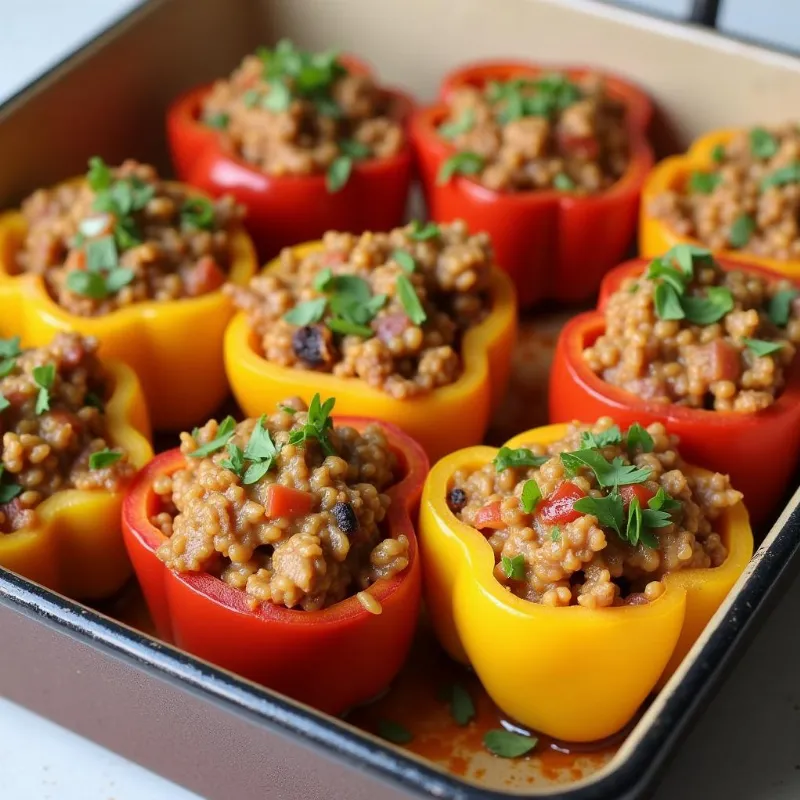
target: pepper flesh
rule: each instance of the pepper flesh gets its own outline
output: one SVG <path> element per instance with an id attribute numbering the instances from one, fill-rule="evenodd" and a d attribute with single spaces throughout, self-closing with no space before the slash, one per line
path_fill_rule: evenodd
<path id="1" fill-rule="evenodd" d="M 653 112 L 649 97 L 629 83 L 605 74 L 608 92 L 626 104 L 631 160 L 623 177 L 605 192 L 584 197 L 553 190 L 529 192 L 496 192 L 462 176 L 440 185 L 437 180 L 442 163 L 456 151 L 436 130 L 447 114 L 446 101 L 461 86 L 482 86 L 493 80 L 502 81 L 520 77 L 534 77 L 549 69 L 525 62 L 486 62 L 456 70 L 443 80 L 438 104 L 418 110 L 412 118 L 411 133 L 431 219 L 441 222 L 463 219 L 475 230 L 486 230 L 491 236 L 498 263 L 511 277 L 518 291 L 520 306 L 527 307 L 548 298 L 573 303 L 595 295 L 603 274 L 623 257 L 634 235 L 641 189 L 654 157 L 645 134 Z M 589 69 L 560 70 L 575 80 L 589 73 Z"/>
<path id="2" fill-rule="evenodd" d="M 648 261 L 637 259 L 621 265 L 607 275 L 601 287 L 598 310 L 578 315 L 566 324 L 560 334 L 550 375 L 549 396 L 550 420 L 556 422 L 612 416 L 620 426 L 639 422 L 644 425 L 660 420 L 679 438 L 681 451 L 688 460 L 729 475 L 734 488 L 742 492 L 754 525 L 758 527 L 770 522 L 792 480 L 800 452 L 800 358 L 796 358 L 788 370 L 786 384 L 776 401 L 763 410 L 751 414 L 691 408 L 649 401 L 608 383 L 589 369 L 582 357 L 583 350 L 597 339 L 605 329 L 603 310 L 608 299 L 626 278 L 642 274 Z M 724 270 L 743 269 L 741 264 L 723 259 L 716 260 Z M 784 277 L 750 265 L 747 270 L 772 279 Z"/>
<path id="3" fill-rule="evenodd" d="M 456 449 L 479 442 L 485 434 L 491 414 L 502 399 L 508 380 L 517 322 L 514 288 L 501 270 L 493 269 L 490 286 L 493 307 L 481 323 L 465 333 L 461 342 L 463 373 L 454 383 L 414 398 L 399 400 L 357 378 L 344 378 L 325 373 L 284 367 L 267 361 L 256 352 L 255 336 L 243 311 L 235 316 L 225 334 L 225 362 L 228 379 L 237 401 L 247 415 L 256 416 L 288 396 L 299 395 L 308 403 L 317 392 L 336 397 L 337 407 L 345 415 L 370 416 L 397 425 L 422 444 L 432 460 Z M 299 259 L 324 247 L 320 241 L 294 247 Z M 277 259 L 265 267 L 266 271 L 279 269 L 281 263 Z"/>
<path id="4" fill-rule="evenodd" d="M 753 541 L 746 510 L 741 503 L 726 511 L 716 524 L 729 552 L 726 561 L 717 568 L 678 571 L 663 578 L 667 588 L 662 596 L 649 604 L 592 609 L 575 606 L 557 608 L 533 603 L 513 595 L 493 577 L 494 552 L 480 532 L 461 522 L 449 509 L 445 500 L 451 479 L 457 470 L 478 468 L 494 459 L 497 450 L 480 446 L 453 453 L 433 466 L 423 491 L 419 529 L 426 603 L 439 640 L 452 657 L 473 667 L 489 695 L 506 714 L 526 726 L 561 740 L 584 742 L 599 740 L 619 731 L 631 719 L 652 689 L 669 677 L 726 596 L 752 555 Z M 567 425 L 551 425 L 523 433 L 506 444 L 510 447 L 553 442 L 565 436 Z"/>
<path id="5" fill-rule="evenodd" d="M 19 274 L 14 262 L 28 230 L 22 213 L 12 211 L 0 215 L 0 304 L 10 330 L 20 335 L 24 346 L 43 346 L 59 331 L 74 331 L 99 339 L 101 357 L 122 360 L 133 368 L 142 384 L 153 426 L 161 430 L 174 430 L 191 426 L 214 412 L 226 397 L 228 389 L 224 371 L 221 342 L 225 328 L 233 313 L 233 303 L 219 289 L 198 297 L 163 302 L 154 300 L 133 304 L 96 318 L 70 314 L 50 297 L 42 276 L 30 273 Z M 242 227 L 237 227 L 232 236 L 232 261 L 228 280 L 238 284 L 247 283 L 258 267 L 252 243 Z"/>
<path id="6" fill-rule="evenodd" d="M 207 85 L 196 88 L 178 98 L 167 111 L 167 135 L 173 163 L 179 178 L 213 195 L 230 194 L 247 209 L 246 223 L 262 259 L 272 258 L 284 247 L 319 238 L 328 230 L 357 232 L 389 230 L 402 224 L 412 175 L 412 153 L 410 143 L 392 157 L 355 162 L 347 184 L 337 193 L 328 192 L 325 174 L 272 176 L 236 155 L 221 133 L 198 120 L 202 102 L 212 86 Z M 413 102 L 409 96 L 397 90 L 385 90 L 393 98 L 398 119 L 405 122 L 413 107 Z M 350 55 L 341 59 L 352 73 L 369 74 L 371 68 Z"/>
<path id="7" fill-rule="evenodd" d="M 366 610 L 355 595 L 320 611 L 293 610 L 268 603 L 251 610 L 245 592 L 234 588 L 206 573 L 178 573 L 168 569 L 154 553 L 165 537 L 149 520 L 159 504 L 152 485 L 157 476 L 172 474 L 186 462 L 177 448 L 157 456 L 139 475 L 126 496 L 122 518 L 126 546 L 159 635 L 193 654 L 328 713 L 339 714 L 354 705 L 368 701 L 386 689 L 405 661 L 416 626 L 421 594 L 421 571 L 413 523 L 429 462 L 419 445 L 393 426 L 382 425 L 404 471 L 402 479 L 386 491 L 393 498 L 387 514 L 387 528 L 393 537 L 403 534 L 409 539 L 409 566 L 393 579 L 378 581 L 366 590 L 383 608 L 378 616 Z M 363 429 L 371 420 L 338 417 L 335 423 Z"/>
<path id="8" fill-rule="evenodd" d="M 654 198 L 666 191 L 682 189 L 694 170 L 712 169 L 717 166 L 711 154 L 718 145 L 727 145 L 740 132 L 734 129 L 721 129 L 709 133 L 696 140 L 685 154 L 667 158 L 658 163 L 649 174 L 643 188 L 639 227 L 639 251 L 643 257 L 650 258 L 660 255 L 676 245 L 691 244 L 700 247 L 708 247 L 701 241 L 679 234 L 670 228 L 668 223 L 652 215 L 649 209 Z M 747 266 L 758 265 L 786 278 L 796 281 L 800 280 L 800 260 L 780 260 L 740 250 L 723 249 L 715 252 L 721 257 Z"/>
<path id="9" fill-rule="evenodd" d="M 82 600 L 95 600 L 110 596 L 120 589 L 131 575 L 131 567 L 124 548 L 120 521 L 123 493 L 67 489 L 53 494 L 36 508 L 37 521 L 34 526 L 0 535 L 0 566 L 69 597 Z M 147 410 L 141 388 L 133 371 L 122 363 L 105 360 L 104 364 L 112 379 L 113 391 L 104 408 L 110 445 L 124 449 L 133 465 L 141 469 L 152 457 Z M 4 333 L 6 320 L 4 306 L 0 304 Z"/>

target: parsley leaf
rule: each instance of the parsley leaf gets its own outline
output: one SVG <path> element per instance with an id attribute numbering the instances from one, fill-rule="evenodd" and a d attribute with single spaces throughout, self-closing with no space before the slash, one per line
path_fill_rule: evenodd
<path id="1" fill-rule="evenodd" d="M 343 154 L 355 160 L 365 159 L 369 157 L 372 151 L 368 145 L 353 139 L 343 139 L 339 141 L 339 147 Z"/>
<path id="2" fill-rule="evenodd" d="M 475 121 L 475 113 L 474 109 L 468 108 L 463 111 L 458 119 L 453 121 L 441 124 L 438 129 L 439 134 L 445 138 L 451 140 L 462 134 L 467 133 L 474 127 Z"/>
<path id="3" fill-rule="evenodd" d="M 90 240 L 86 243 L 84 248 L 86 256 L 86 267 L 89 272 L 98 272 L 102 270 L 109 270 L 118 266 L 118 256 L 116 244 L 113 236 L 108 235 L 100 238 Z"/>
<path id="4" fill-rule="evenodd" d="M 556 542 L 556 543 L 561 541 L 561 532 L 560 527 L 556 525 L 551 531 L 550 537 L 552 542 Z"/>
<path id="5" fill-rule="evenodd" d="M 800 182 L 800 161 L 796 161 L 789 165 L 778 169 L 763 178 L 761 182 L 761 189 L 764 190 L 771 187 L 776 187 L 792 183 L 796 183 Z"/>
<path id="6" fill-rule="evenodd" d="M 288 87 L 281 81 L 276 80 L 269 83 L 269 92 L 265 94 L 261 101 L 261 106 L 266 109 L 271 111 L 280 112 L 287 110 L 291 103 L 291 93 Z"/>
<path id="7" fill-rule="evenodd" d="M 758 127 L 752 129 L 749 134 L 750 145 L 751 153 L 757 158 L 768 159 L 774 156 L 777 152 L 779 148 L 778 140 L 768 131 L 762 128 Z"/>
<path id="8" fill-rule="evenodd" d="M 112 450 L 108 448 L 92 453 L 89 458 L 89 468 L 93 470 L 97 469 L 101 469 L 112 465 L 122 458 L 122 453 L 117 450 Z"/>
<path id="9" fill-rule="evenodd" d="M 242 479 L 243 484 L 247 485 L 258 482 L 272 467 L 278 455 L 278 450 L 271 437 L 269 432 L 264 423 L 266 416 L 262 415 L 254 427 L 243 454 L 243 458 L 251 462 Z"/>
<path id="10" fill-rule="evenodd" d="M 585 449 L 577 451 L 561 453 L 560 457 L 565 469 L 570 476 L 575 476 L 582 468 L 589 468 L 595 475 L 600 487 L 613 487 L 638 483 L 642 483 L 648 479 L 651 474 L 650 468 L 640 468 L 633 465 L 625 465 L 621 457 L 615 457 L 612 462 L 607 461 L 598 450 Z"/>
<path id="11" fill-rule="evenodd" d="M 289 443 L 296 446 L 304 446 L 310 440 L 317 440 L 326 455 L 335 455 L 335 450 L 329 440 L 328 432 L 333 426 L 333 421 L 329 418 L 335 403 L 335 398 L 330 398 L 322 404 L 318 393 L 313 397 L 308 410 L 307 421 L 301 428 L 291 431 L 289 438 Z"/>
<path id="12" fill-rule="evenodd" d="M 231 119 L 228 114 L 223 112 L 219 112 L 205 117 L 203 121 L 208 126 L 219 130 L 223 130 L 227 128 Z"/>
<path id="13" fill-rule="evenodd" d="M 690 296 L 685 296 L 679 300 L 687 321 L 700 325 L 706 325 L 714 323 L 720 320 L 729 312 L 733 310 L 734 306 L 733 296 L 728 288 L 720 286 L 710 286 L 706 292 L 706 297 Z"/>
<path id="14" fill-rule="evenodd" d="M 617 425 L 613 425 L 597 434 L 595 434 L 590 431 L 584 431 L 581 435 L 581 445 L 582 449 L 601 448 L 607 446 L 622 443 L 622 438 L 621 431 Z"/>
<path id="15" fill-rule="evenodd" d="M 352 172 L 353 164 L 353 159 L 349 156 L 343 155 L 335 158 L 328 168 L 326 175 L 326 186 L 329 193 L 337 193 L 346 185 Z"/>
<path id="16" fill-rule="evenodd" d="M 233 436 L 235 432 L 236 424 L 235 419 L 231 416 L 227 416 L 218 427 L 217 435 L 214 439 L 199 447 L 193 452 L 188 455 L 193 458 L 200 458 L 205 457 L 223 448 Z"/>
<path id="17" fill-rule="evenodd" d="M 0 358 L 15 358 L 21 355 L 20 343 L 21 339 L 19 335 L 6 339 L 0 339 Z"/>
<path id="18" fill-rule="evenodd" d="M 241 478 L 245 468 L 244 454 L 241 448 L 230 440 L 227 444 L 228 458 L 221 461 L 220 465 L 224 468 L 229 470 Z"/>
<path id="19" fill-rule="evenodd" d="M 456 175 L 475 175 L 481 172 L 484 166 L 484 158 L 480 155 L 476 153 L 468 151 L 462 151 L 452 155 L 443 162 L 439 171 L 437 178 L 437 183 L 441 185 L 446 184 Z"/>
<path id="20" fill-rule="evenodd" d="M 688 184 L 689 191 L 693 193 L 704 194 L 710 194 L 722 182 L 722 176 L 718 173 L 707 173 L 696 171 L 691 174 Z"/>
<path id="21" fill-rule="evenodd" d="M 411 223 L 411 229 L 408 234 L 411 239 L 415 241 L 424 241 L 439 237 L 441 236 L 441 229 L 435 222 L 429 222 L 423 225 L 420 221 L 415 219 Z"/>
<path id="22" fill-rule="evenodd" d="M 11 405 L 5 396 L 0 393 L 0 413 L 6 409 Z"/>
<path id="23" fill-rule="evenodd" d="M 730 228 L 728 239 L 730 245 L 735 248 L 742 248 L 747 245 L 756 229 L 756 225 L 755 220 L 749 215 L 744 213 L 735 219 Z"/>
<path id="24" fill-rule="evenodd" d="M 384 719 L 378 721 L 377 732 L 380 737 L 396 744 L 407 744 L 413 740 L 413 736 L 410 731 L 399 723 Z"/>
<path id="25" fill-rule="evenodd" d="M 629 428 L 626 435 L 626 445 L 629 451 L 638 448 L 644 453 L 651 453 L 654 447 L 654 442 L 651 436 L 645 428 L 638 423 L 634 423 Z"/>
<path id="26" fill-rule="evenodd" d="M 5 472 L 4 467 L 0 464 L 0 504 L 4 504 L 9 502 L 22 493 L 22 488 L 20 485 L 12 483 L 10 484 L 2 482 L 4 473 Z"/>
<path id="27" fill-rule="evenodd" d="M 525 568 L 525 560 L 524 556 L 520 554 L 510 558 L 503 555 L 501 559 L 501 568 L 506 578 L 517 580 L 525 580 L 526 575 Z"/>
<path id="28" fill-rule="evenodd" d="M 35 412 L 38 416 L 50 409 L 50 390 L 54 383 L 56 371 L 53 363 L 32 368 L 32 374 L 35 385 L 39 388 L 35 408 Z"/>
<path id="29" fill-rule="evenodd" d="M 785 327 L 788 323 L 790 316 L 792 301 L 800 295 L 800 290 L 796 289 L 785 289 L 777 292 L 771 299 L 769 304 L 768 313 L 769 318 L 776 326 Z"/>
<path id="30" fill-rule="evenodd" d="M 457 683 L 451 687 L 449 694 L 449 700 L 450 712 L 455 722 L 460 726 L 465 727 L 476 716 L 476 710 L 474 704 L 470 695 L 464 687 Z"/>
<path id="31" fill-rule="evenodd" d="M 615 490 L 607 496 L 598 498 L 589 496 L 576 500 L 573 504 L 573 509 L 582 513 L 595 516 L 602 527 L 610 528 L 618 534 L 621 538 L 625 538 L 622 532 L 624 523 L 624 503 L 620 494 Z"/>
<path id="32" fill-rule="evenodd" d="M 575 181 L 570 176 L 563 172 L 556 174 L 553 180 L 553 185 L 556 190 L 561 191 L 570 191 L 576 188 Z"/>
<path id="33" fill-rule="evenodd" d="M 410 274 L 414 272 L 416 268 L 416 262 L 412 255 L 406 251 L 400 249 L 393 251 L 390 258 L 398 264 L 406 273 Z"/>
<path id="34" fill-rule="evenodd" d="M 539 485 L 534 480 L 530 479 L 524 483 L 521 495 L 521 504 L 524 511 L 529 514 L 533 512 L 542 495 Z"/>
<path id="35" fill-rule="evenodd" d="M 763 357 L 768 356 L 777 352 L 784 348 L 785 342 L 771 342 L 757 339 L 743 338 L 742 341 L 746 346 L 750 350 L 758 357 Z"/>
<path id="36" fill-rule="evenodd" d="M 682 319 L 686 316 L 681 303 L 681 299 L 675 288 L 670 283 L 658 283 L 654 290 L 654 305 L 657 316 L 661 319 L 666 320 L 678 320 Z"/>
<path id="37" fill-rule="evenodd" d="M 215 219 L 215 214 L 214 203 L 209 199 L 201 196 L 198 196 L 187 199 L 183 204 L 180 211 L 180 217 L 182 224 L 192 228 L 204 230 L 210 230 L 214 227 Z"/>
<path id="38" fill-rule="evenodd" d="M 396 280 L 396 289 L 398 298 L 406 314 L 412 323 L 418 326 L 423 324 L 426 320 L 427 316 L 412 283 L 406 275 L 399 275 Z"/>
<path id="39" fill-rule="evenodd" d="M 539 467 L 549 459 L 549 456 L 540 456 L 534 455 L 530 449 L 524 448 L 510 448 L 505 446 L 500 448 L 492 462 L 497 472 L 500 472 L 511 467 Z"/>
<path id="40" fill-rule="evenodd" d="M 327 298 L 318 298 L 300 303 L 283 315 L 284 320 L 294 325 L 301 326 L 306 326 L 319 321 L 324 314 L 327 304 Z"/>
<path id="41" fill-rule="evenodd" d="M 631 499 L 629 504 L 627 524 L 624 538 L 632 545 L 635 546 L 639 543 L 642 529 L 642 512 L 640 503 L 638 497 L 634 495 Z"/>
<path id="42" fill-rule="evenodd" d="M 104 299 L 108 294 L 105 281 L 101 273 L 94 272 L 90 272 L 79 270 L 71 270 L 66 277 L 66 284 L 70 291 L 80 295 L 94 299 Z"/>
<path id="43" fill-rule="evenodd" d="M 491 729 L 485 734 L 483 739 L 484 745 L 489 752 L 499 757 L 512 759 L 524 756 L 535 748 L 538 743 L 537 737 L 523 735 L 511 732 L 504 729 Z"/>
<path id="44" fill-rule="evenodd" d="M 86 178 L 90 188 L 95 192 L 99 192 L 108 189 L 113 180 L 111 171 L 102 158 L 95 156 L 89 159 L 88 164 L 89 167 Z"/>
<path id="45" fill-rule="evenodd" d="M 333 332 L 343 336 L 348 335 L 358 336 L 362 338 L 369 338 L 373 336 L 375 332 L 371 327 L 357 323 L 342 317 L 332 317 L 326 323 L 327 327 Z"/>
<path id="46" fill-rule="evenodd" d="M 718 164 L 723 162 L 725 158 L 725 146 L 722 144 L 718 144 L 714 146 L 711 152 L 711 160 Z"/>

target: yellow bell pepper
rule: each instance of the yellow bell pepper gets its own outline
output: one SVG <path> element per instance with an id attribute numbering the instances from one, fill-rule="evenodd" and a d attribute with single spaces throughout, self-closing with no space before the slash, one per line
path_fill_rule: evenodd
<path id="1" fill-rule="evenodd" d="M 704 247 L 703 242 L 679 234 L 670 228 L 667 222 L 653 216 L 649 211 L 652 199 L 666 191 L 681 191 L 693 171 L 714 169 L 716 165 L 712 157 L 712 152 L 717 145 L 726 145 L 740 132 L 734 129 L 723 129 L 708 133 L 695 141 L 685 154 L 666 158 L 653 168 L 644 185 L 640 209 L 639 248 L 641 256 L 648 259 L 660 256 L 674 246 L 680 244 L 689 244 Z M 715 251 L 719 257 L 750 265 L 760 265 L 793 280 L 800 280 L 800 261 L 794 260 L 787 261 L 761 256 L 741 250 L 725 249 Z"/>
<path id="2" fill-rule="evenodd" d="M 227 375 L 236 399 L 247 416 L 257 416 L 272 408 L 285 397 L 299 395 L 308 403 L 316 393 L 336 397 L 336 411 L 343 416 L 365 416 L 395 424 L 421 443 L 432 460 L 455 450 L 481 441 L 486 431 L 491 413 L 502 398 L 508 380 L 512 351 L 516 335 L 516 302 L 513 284 L 501 270 L 493 268 L 490 287 L 492 307 L 486 318 L 478 325 L 466 332 L 461 343 L 463 373 L 454 383 L 414 398 L 399 400 L 355 378 L 344 378 L 314 371 L 288 368 L 268 362 L 257 353 L 255 338 L 244 312 L 237 314 L 228 327 L 225 337 L 225 362 Z M 320 241 L 297 246 L 294 250 L 300 258 L 323 247 Z M 278 269 L 279 261 L 274 259 L 265 269 Z"/>
<path id="3" fill-rule="evenodd" d="M 454 453 L 435 464 L 423 490 L 419 531 L 427 606 L 440 642 L 454 659 L 472 666 L 490 696 L 507 715 L 536 731 L 567 741 L 592 742 L 616 733 L 631 719 L 647 696 L 675 669 L 738 578 L 752 555 L 753 540 L 746 510 L 740 502 L 719 518 L 717 528 L 729 552 L 726 561 L 717 568 L 678 571 L 665 576 L 666 592 L 650 604 L 591 609 L 575 606 L 555 608 L 521 599 L 506 589 L 493 575 L 495 560 L 490 544 L 479 531 L 461 522 L 448 508 L 446 497 L 455 470 L 478 468 L 491 461 L 498 451 L 481 445 Z M 508 447 L 550 443 L 565 436 L 567 425 L 551 425 L 523 433 L 506 443 Z"/>
<path id="4" fill-rule="evenodd" d="M 161 430 L 184 429 L 206 419 L 215 412 L 228 393 L 223 363 L 221 342 L 225 328 L 233 313 L 232 302 L 219 290 L 197 297 L 164 302 L 152 301 L 137 303 L 102 316 L 86 317 L 69 314 L 51 298 L 40 275 L 20 274 L 16 266 L 16 254 L 23 243 L 27 228 L 23 215 L 15 210 L 0 215 L 0 302 L 8 319 L 8 327 L 20 335 L 24 346 L 44 346 L 58 331 L 74 331 L 99 339 L 101 357 L 122 360 L 133 368 L 141 381 L 153 426 Z M 228 280 L 234 283 L 245 284 L 257 270 L 257 260 L 251 240 L 240 225 L 233 235 L 231 267 Z"/>
<path id="5" fill-rule="evenodd" d="M 109 596 L 121 588 L 131 575 L 131 567 L 123 543 L 121 525 L 121 507 L 124 493 L 67 489 L 53 494 L 36 508 L 38 522 L 32 527 L 0 535 L 0 565 L 42 585 L 75 599 L 94 600 Z M 113 388 L 104 410 L 111 446 L 123 448 L 127 453 L 130 463 L 138 469 L 150 461 L 153 455 L 149 440 L 150 430 L 146 405 L 140 385 L 131 368 L 120 362 L 104 361 L 104 365 L 111 376 Z M 3 333 L 8 333 L 6 307 L 0 303 Z"/>

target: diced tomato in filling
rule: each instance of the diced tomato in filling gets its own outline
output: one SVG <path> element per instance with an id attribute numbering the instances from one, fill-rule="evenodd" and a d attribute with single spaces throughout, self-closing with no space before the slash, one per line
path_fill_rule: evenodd
<path id="1" fill-rule="evenodd" d="M 593 136 L 580 136 L 572 134 L 559 132 L 558 138 L 560 149 L 566 153 L 584 157 L 588 159 L 596 159 L 599 154 L 600 147 L 597 138 Z"/>
<path id="2" fill-rule="evenodd" d="M 344 263 L 345 259 L 342 253 L 335 252 L 325 252 L 320 255 L 319 261 L 322 266 L 331 266 Z"/>
<path id="3" fill-rule="evenodd" d="M 624 485 L 619 488 L 619 492 L 627 509 L 634 496 L 638 499 L 641 508 L 646 508 L 649 501 L 655 496 L 656 492 L 641 484 L 635 484 L 631 485 Z"/>
<path id="4" fill-rule="evenodd" d="M 295 489 L 278 484 L 272 484 L 267 488 L 265 506 L 266 516 L 270 518 L 291 517 L 301 516 L 310 513 L 314 505 L 314 497 L 311 493 Z"/>
<path id="5" fill-rule="evenodd" d="M 693 355 L 692 360 L 704 377 L 711 381 L 736 381 L 740 375 L 741 369 L 740 355 L 736 348 L 726 341 L 718 339 L 697 348 Z"/>
<path id="6" fill-rule="evenodd" d="M 554 493 L 539 505 L 538 512 L 545 521 L 554 524 L 566 524 L 582 516 L 581 512 L 575 510 L 573 506 L 576 501 L 587 495 L 580 487 L 569 481 L 565 481 L 557 487 Z"/>
<path id="7" fill-rule="evenodd" d="M 376 320 L 374 325 L 378 338 L 382 341 L 388 343 L 402 335 L 412 324 L 405 313 L 395 313 L 393 314 L 388 314 Z"/>
<path id="8" fill-rule="evenodd" d="M 217 289 L 225 282 L 225 275 L 211 256 L 203 256 L 192 269 L 186 272 L 184 279 L 187 295 L 193 297 L 201 296 Z"/>
<path id="9" fill-rule="evenodd" d="M 488 528 L 491 529 L 501 529 L 507 526 L 502 518 L 500 501 L 495 501 L 481 508 L 476 512 L 473 523 L 475 528 L 480 529 Z"/>

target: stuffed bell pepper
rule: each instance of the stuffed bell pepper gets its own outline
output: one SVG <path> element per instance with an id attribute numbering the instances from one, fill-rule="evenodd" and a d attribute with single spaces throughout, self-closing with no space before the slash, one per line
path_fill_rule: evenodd
<path id="1" fill-rule="evenodd" d="M 420 569 L 413 523 L 428 462 L 420 446 L 392 426 L 361 419 L 331 418 L 334 399 L 321 402 L 317 394 L 308 407 L 296 397 L 282 402 L 273 414 L 236 423 L 231 417 L 182 434 L 180 448 L 161 454 L 138 476 L 126 499 L 122 517 L 127 547 L 159 635 L 189 652 L 324 711 L 338 714 L 383 692 L 404 662 L 416 625 L 420 599 Z"/>
<path id="2" fill-rule="evenodd" d="M 800 452 L 800 361 L 795 357 L 800 338 L 800 287 L 780 276 L 753 266 L 715 260 L 707 249 L 681 244 L 650 262 L 637 260 L 616 268 L 603 281 L 599 310 L 574 317 L 562 330 L 550 378 L 550 420 L 560 421 L 609 415 L 621 424 L 662 420 L 680 439 L 683 454 L 692 461 L 729 475 L 743 495 L 755 524 L 762 525 L 777 508 L 793 477 Z"/>
<path id="3" fill-rule="evenodd" d="M 512 276 L 523 308 L 548 298 L 572 303 L 596 294 L 602 275 L 623 257 L 634 235 L 641 187 L 654 158 L 645 134 L 652 113 L 650 101 L 641 91 L 619 79 L 578 68 L 554 73 L 540 66 L 518 62 L 481 63 L 452 73 L 443 82 L 439 102 L 414 114 L 411 128 L 430 215 L 436 222 L 462 218 L 474 229 L 486 230 L 492 237 L 499 265 Z"/>
<path id="4" fill-rule="evenodd" d="M 747 130 L 718 130 L 703 136 L 693 144 L 686 154 L 665 159 L 653 170 L 644 187 L 640 227 L 640 251 L 644 257 L 654 257 L 681 243 L 707 247 L 727 259 L 760 265 L 794 280 L 800 279 L 800 213 L 797 206 L 800 193 L 800 131 L 795 123 L 769 128 L 757 127 Z"/>
<path id="5" fill-rule="evenodd" d="M 229 197 L 214 202 L 186 186 L 160 180 L 152 167 L 129 160 L 113 170 L 100 159 L 92 157 L 87 175 L 32 194 L 20 210 L 0 215 L 0 286 L 15 297 L 4 306 L 9 328 L 19 333 L 25 345 L 46 345 L 57 331 L 74 331 L 98 339 L 101 356 L 119 359 L 131 365 L 142 382 L 154 428 L 177 429 L 209 416 L 227 394 L 221 339 L 234 307 L 221 290 L 223 282 L 244 283 L 255 273 L 256 259 L 252 245 L 240 222 L 241 211 Z"/>
<path id="6" fill-rule="evenodd" d="M 650 693 L 671 674 L 728 593 L 752 555 L 753 539 L 741 496 L 725 476 L 684 464 L 674 440 L 660 423 L 621 428 L 605 417 L 594 424 L 553 425 L 520 434 L 501 448 L 475 447 L 456 452 L 435 464 L 425 485 L 419 528 L 427 606 L 439 638 L 451 656 L 472 666 L 492 699 L 513 721 L 559 739 L 588 743 L 612 735 L 627 724 Z"/>
<path id="7" fill-rule="evenodd" d="M 46 346 L 22 349 L 18 335 L 0 340 L 0 431 L 3 436 L 0 463 L 0 566 L 75 599 L 96 600 L 114 594 L 132 574 L 122 539 L 120 520 L 123 491 L 152 456 L 147 413 L 141 389 L 133 372 L 122 363 L 98 360 L 96 341 L 71 333 L 59 333 Z M 0 286 L 0 332 L 7 333 L 3 292 Z"/>
<path id="8" fill-rule="evenodd" d="M 481 440 L 507 382 L 516 327 L 515 295 L 509 279 L 494 264 L 490 240 L 485 233 L 471 234 L 462 221 L 447 225 L 413 223 L 386 233 L 327 233 L 321 242 L 288 249 L 248 286 L 229 289 L 241 313 L 234 318 L 226 333 L 225 354 L 227 374 L 235 396 L 247 414 L 256 415 L 288 395 L 298 394 L 308 402 L 317 390 L 335 396 L 342 414 L 374 417 L 397 425 L 422 444 L 431 459 Z"/>
<path id="9" fill-rule="evenodd" d="M 180 178 L 215 195 L 232 194 L 247 210 L 246 222 L 263 259 L 274 257 L 282 247 L 320 238 L 326 230 L 387 230 L 403 220 L 412 173 L 412 156 L 404 125 L 413 105 L 406 94 L 380 86 L 367 66 L 355 59 L 328 52 L 312 53 L 298 49 L 285 39 L 273 49 L 261 48 L 253 55 L 248 55 L 230 77 L 195 89 L 180 97 L 168 111 L 167 129 L 174 165 Z"/>

